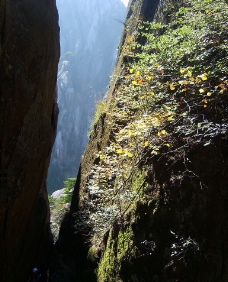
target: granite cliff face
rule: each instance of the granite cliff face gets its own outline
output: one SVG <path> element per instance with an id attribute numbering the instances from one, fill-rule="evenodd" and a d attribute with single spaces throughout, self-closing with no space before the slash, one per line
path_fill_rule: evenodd
<path id="1" fill-rule="evenodd" d="M 117 78 L 111 84 L 106 107 L 94 127 L 84 153 L 75 187 L 70 210 L 63 221 L 59 239 L 55 247 L 55 255 L 52 268 L 52 281 L 75 281 L 73 280 L 108 282 L 123 281 L 142 282 L 177 281 L 224 282 L 228 280 L 228 210 L 227 205 L 228 161 L 227 157 L 228 113 L 227 23 L 228 17 L 227 1 L 196 0 L 174 1 L 170 0 L 150 1 L 133 0 L 129 9 L 115 73 Z"/>
<path id="2" fill-rule="evenodd" d="M 55 101 L 57 68 L 59 56 L 59 37 L 58 16 L 55 1 L 30 1 L 26 0 L 18 1 L 11 0 L 7 1 L 3 0 L 0 4 L 0 92 L 1 97 L 0 106 L 0 140 L 1 164 L 0 171 L 1 175 L 0 202 L 0 277 L 1 282 L 26 281 L 32 267 L 37 266 L 45 269 L 50 250 L 49 211 L 46 189 L 46 175 L 55 134 L 57 120 L 58 108 Z"/>
<path id="3" fill-rule="evenodd" d="M 87 136 L 90 129 L 90 123 L 93 116 L 96 102 L 102 99 L 105 95 L 115 61 L 118 45 L 124 23 L 126 9 L 120 0 L 95 1 L 87 0 L 74 1 L 70 0 L 64 1 L 58 0 L 57 5 L 60 17 L 61 39 L 61 57 L 59 65 L 58 78 L 58 102 L 60 110 L 58 124 L 57 135 L 52 154 L 48 178 L 48 186 L 49 194 L 55 190 L 62 188 L 63 182 L 67 177 L 75 177 L 88 138 Z"/>

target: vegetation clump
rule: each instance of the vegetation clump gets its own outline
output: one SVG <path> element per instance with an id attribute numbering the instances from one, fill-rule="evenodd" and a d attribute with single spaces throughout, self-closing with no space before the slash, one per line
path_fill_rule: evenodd
<path id="1" fill-rule="evenodd" d="M 51 227 L 52 233 L 54 237 L 54 241 L 58 240 L 58 235 L 61 224 L 63 219 L 65 215 L 69 210 L 72 196 L 74 187 L 76 180 L 76 178 L 68 178 L 63 182 L 64 186 L 64 187 L 60 193 L 60 197 L 53 197 L 52 195 L 48 195 L 49 202 L 50 206 L 51 216 Z"/>
<path id="2" fill-rule="evenodd" d="M 116 96 L 107 112 L 107 123 L 112 129 L 112 136 L 108 146 L 97 153 L 98 163 L 94 165 L 88 179 L 86 190 L 89 197 L 84 201 L 93 231 L 103 233 L 116 217 L 122 217 L 138 200 L 142 200 L 146 190 L 147 185 L 144 180 L 134 188 L 134 177 L 138 172 L 141 161 L 145 164 L 149 162 L 156 156 L 169 153 L 183 149 L 187 150 L 196 144 L 209 145 L 215 136 L 222 135 L 225 139 L 227 135 L 227 110 L 228 68 L 227 63 L 228 47 L 227 25 L 228 15 L 225 1 L 195 0 L 186 2 L 175 14 L 171 22 L 167 24 L 138 21 L 138 32 L 134 34 L 134 40 L 128 40 L 123 49 L 131 59 L 129 63 L 125 63 L 123 74 L 119 77 L 120 85 Z M 98 107 L 103 109 L 104 102 Z M 146 44 L 138 43 L 142 41 Z"/>
<path id="3" fill-rule="evenodd" d="M 92 131 L 95 124 L 96 124 L 100 117 L 102 113 L 104 113 L 106 110 L 106 102 L 101 100 L 102 101 L 97 101 L 96 103 L 96 107 L 94 116 L 91 122 L 91 129 Z"/>

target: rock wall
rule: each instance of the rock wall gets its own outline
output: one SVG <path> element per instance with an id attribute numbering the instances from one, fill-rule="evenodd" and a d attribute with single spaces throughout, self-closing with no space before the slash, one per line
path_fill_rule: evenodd
<path id="1" fill-rule="evenodd" d="M 217 51 L 226 40 L 227 32 L 225 20 L 221 29 L 217 29 L 217 21 L 213 27 L 210 16 L 205 25 L 204 31 L 197 30 L 197 37 L 202 31 L 205 44 L 200 40 L 197 51 L 192 51 L 193 41 L 189 52 L 182 57 L 179 65 L 174 61 L 169 66 L 169 55 L 175 49 L 167 44 L 163 51 L 162 44 L 153 45 L 153 40 L 146 50 L 142 49 L 146 41 L 137 28 L 145 21 L 155 19 L 160 22 L 170 24 L 170 35 L 174 31 L 180 45 L 177 53 L 181 52 L 181 40 L 178 33 L 179 17 L 183 16 L 184 21 L 190 12 L 193 19 L 198 13 L 201 20 L 207 7 L 204 0 L 204 10 L 199 10 L 200 1 L 184 1 L 188 11 L 174 18 L 182 1 L 157 1 L 157 7 L 150 1 L 133 1 L 128 13 L 127 26 L 122 39 L 123 47 L 119 53 L 119 57 L 115 72 L 119 74 L 118 78 L 111 86 L 108 98 L 107 109 L 103 112 L 92 133 L 84 154 L 72 202 L 71 211 L 62 227 L 61 239 L 67 238 L 75 248 L 83 253 L 88 269 L 84 268 L 82 276 L 89 272 L 94 273 L 94 281 L 106 282 L 123 281 L 198 281 L 207 282 L 228 281 L 227 256 L 227 169 L 227 127 L 224 123 L 227 118 L 227 68 L 225 71 L 227 52 Z M 225 129 L 211 135 L 202 131 L 202 135 L 198 136 L 201 123 L 205 123 L 210 133 L 213 127 Z M 219 17 L 222 13 L 225 2 L 216 1 L 214 18 Z M 182 84 L 180 74 L 183 67 L 190 71 L 182 80 L 188 88 L 178 88 Z M 179 108 L 183 99 L 189 107 L 185 114 Z M 156 37 L 167 33 L 165 27 L 156 29 Z M 162 107 L 175 111 L 170 116 L 165 109 L 165 115 L 161 118 Z M 211 66 L 212 56 L 215 62 L 222 60 L 220 67 Z M 215 114 L 218 100 L 222 108 L 220 115 Z M 210 45 L 212 34 L 216 34 L 218 40 Z M 212 92 L 217 95 L 214 101 L 208 99 Z M 197 103 L 189 104 L 193 96 L 198 98 Z M 148 60 L 147 68 L 142 65 L 145 56 Z M 146 33 L 149 28 L 145 25 L 139 28 Z M 77 259 L 72 254 L 68 248 L 68 258 Z M 149 120 L 150 113 L 154 114 L 155 119 Z M 82 245 L 89 241 L 91 248 Z M 194 135 L 189 128 L 196 128 Z M 207 76 L 199 80 L 201 73 Z M 228 16 L 226 11 L 220 18 Z M 147 122 L 149 127 L 149 131 L 145 131 Z M 81 228 L 80 224 L 85 224 L 86 228 Z M 213 55 L 204 57 L 207 52 Z M 161 36 L 161 43 L 166 38 Z M 183 133 L 177 130 L 184 128 Z M 216 68 L 216 74 L 211 72 Z M 202 91 L 203 96 L 197 96 Z M 150 95 L 156 95 L 150 100 Z M 144 115 L 138 112 L 138 107 Z M 189 121 L 188 131 L 186 125 Z"/>
<path id="2" fill-rule="evenodd" d="M 59 38 L 58 15 L 55 1 L 43 0 L 30 1 L 26 0 L 18 1 L 11 0 L 7 1 L 3 0 L 0 4 L 0 93 L 1 97 L 0 106 L 0 140 L 1 164 L 0 171 L 1 175 L 0 202 L 0 272 L 1 282 L 26 281 L 32 267 L 36 266 L 45 269 L 50 250 L 49 211 L 46 189 L 46 176 L 57 123 L 58 108 L 55 100 L 57 68 L 59 56 Z"/>
<path id="3" fill-rule="evenodd" d="M 127 281 L 139 282 L 154 281 L 200 281 L 204 282 L 227 281 L 228 277 L 227 260 L 228 256 L 227 233 L 228 227 L 227 190 L 227 111 L 228 105 L 227 48 L 225 48 L 227 40 L 227 1 L 162 1 L 131 1 L 115 72 L 116 78 L 111 85 L 107 101 L 107 106 L 94 126 L 82 160 L 73 196 L 70 213 L 65 217 L 55 249 L 55 258 L 52 269 L 54 282 L 64 277 L 64 281 L 94 281 L 104 282 Z M 159 21 L 154 26 L 142 21 Z"/>
<path id="4" fill-rule="evenodd" d="M 88 133 L 90 130 L 90 123 L 93 116 L 97 101 L 101 100 L 105 95 L 115 61 L 119 40 L 121 36 L 126 9 L 120 0 L 97 1 L 87 0 L 74 1 L 70 0 L 64 1 L 58 0 L 57 5 L 60 17 L 61 39 L 61 55 L 58 74 L 58 102 L 60 110 L 58 124 L 57 135 L 52 154 L 48 177 L 48 187 L 49 193 L 61 188 L 65 179 L 76 175 L 84 149 L 88 139 Z"/>

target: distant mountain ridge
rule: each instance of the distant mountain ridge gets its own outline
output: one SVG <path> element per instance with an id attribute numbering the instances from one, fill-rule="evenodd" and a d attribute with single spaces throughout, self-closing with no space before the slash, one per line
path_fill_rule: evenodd
<path id="1" fill-rule="evenodd" d="M 53 148 L 47 183 L 49 193 L 62 188 L 62 182 L 68 177 L 73 177 L 76 175 L 83 152 L 87 141 L 90 122 L 93 116 L 96 101 L 100 100 L 105 95 L 115 61 L 118 45 L 122 31 L 126 8 L 120 0 L 109 0 L 105 1 L 99 0 L 81 0 L 77 1 L 67 0 L 57 0 L 57 6 L 59 11 L 59 15 L 61 50 L 61 55 L 58 74 L 58 96 L 59 114 L 56 141 Z"/>

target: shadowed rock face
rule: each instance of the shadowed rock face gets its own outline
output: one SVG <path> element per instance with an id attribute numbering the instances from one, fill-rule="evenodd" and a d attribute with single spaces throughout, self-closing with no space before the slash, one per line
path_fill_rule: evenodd
<path id="1" fill-rule="evenodd" d="M 0 273 L 1 281 L 25 281 L 32 267 L 46 267 L 40 263 L 48 259 L 50 238 L 49 229 L 49 210 L 45 182 L 50 155 L 54 139 L 58 110 L 55 100 L 56 77 L 59 54 L 59 39 L 58 16 L 55 1 L 45 0 L 36 0 L 32 1 L 24 0 L 19 1 L 9 0 L 1 0 L 0 5 L 0 93 L 1 97 L 0 106 L 0 141 L 1 163 L 0 171 L 1 175 L 0 202 Z"/>

